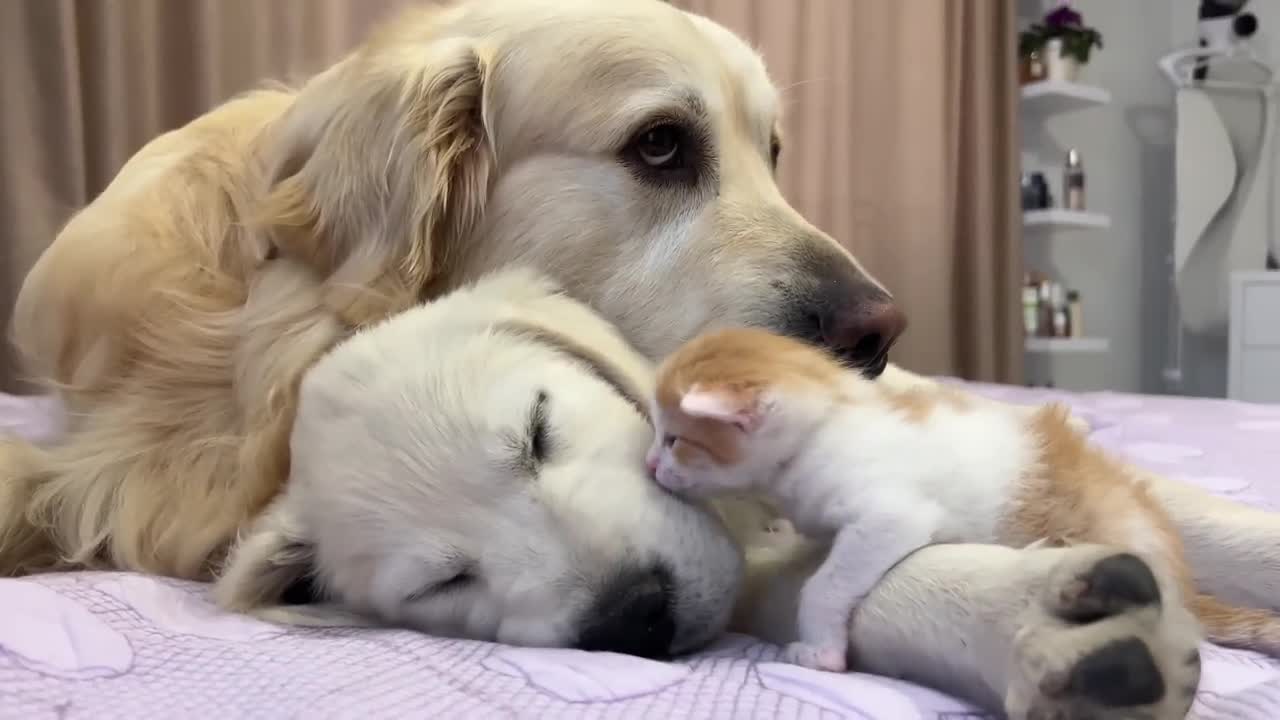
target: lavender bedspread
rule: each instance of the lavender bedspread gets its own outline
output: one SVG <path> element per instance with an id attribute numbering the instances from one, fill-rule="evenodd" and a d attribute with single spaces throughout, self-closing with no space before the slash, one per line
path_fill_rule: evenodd
<path id="1" fill-rule="evenodd" d="M 966 704 L 908 683 L 858 674 L 836 675 L 808 671 L 776 662 L 777 648 L 735 635 L 698 655 L 673 664 L 568 650 L 536 650 L 433 638 L 405 631 L 290 629 L 216 611 L 201 585 L 120 573 L 84 573 L 0 581 L 0 718 L 30 720 L 45 718 L 349 718 L 733 718 L 853 718 L 899 720 L 985 717 Z M 1054 398 L 1071 403 L 1091 424 L 1097 441 L 1146 466 L 1251 504 L 1280 509 L 1280 406 L 1114 394 L 1072 394 L 974 384 L 976 391 L 1019 402 Z M 1250 720 L 1280 719 L 1280 663 L 1253 654 L 1206 647 L 1201 690 L 1193 717 Z M 0 433 L 47 437 L 58 429 L 50 407 L 0 395 Z"/>

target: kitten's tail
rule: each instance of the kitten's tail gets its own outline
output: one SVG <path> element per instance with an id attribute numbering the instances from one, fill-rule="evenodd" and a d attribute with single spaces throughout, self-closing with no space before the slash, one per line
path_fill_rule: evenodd
<path id="1" fill-rule="evenodd" d="M 1191 599 L 1191 608 L 1205 629 L 1208 640 L 1223 646 L 1257 651 L 1280 658 L 1280 615 L 1267 610 L 1238 607 L 1207 594 L 1197 594 Z"/>

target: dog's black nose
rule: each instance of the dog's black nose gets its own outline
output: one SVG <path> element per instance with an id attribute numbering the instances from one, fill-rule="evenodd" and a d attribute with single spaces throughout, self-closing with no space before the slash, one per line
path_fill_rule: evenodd
<path id="1" fill-rule="evenodd" d="M 609 651 L 651 658 L 669 657 L 676 624 L 671 613 L 671 582 L 669 572 L 662 568 L 631 569 L 617 575 L 603 591 L 587 616 L 577 644 L 578 649 L 598 651 Z"/>
<path id="2" fill-rule="evenodd" d="M 822 346 L 850 367 L 869 377 L 878 377 L 887 366 L 889 351 L 907 326 L 906 316 L 898 307 L 889 293 L 854 262 L 851 256 L 828 238 L 815 235 L 797 244 L 793 252 L 793 276 L 780 284 L 782 306 L 777 326 L 784 333 Z"/>
<path id="3" fill-rule="evenodd" d="M 888 360 L 888 351 L 906 328 L 906 317 L 885 292 L 875 290 L 848 298 L 845 304 L 831 305 L 817 316 L 819 334 L 824 344 L 848 364 L 871 376 L 877 376 L 884 370 Z"/>

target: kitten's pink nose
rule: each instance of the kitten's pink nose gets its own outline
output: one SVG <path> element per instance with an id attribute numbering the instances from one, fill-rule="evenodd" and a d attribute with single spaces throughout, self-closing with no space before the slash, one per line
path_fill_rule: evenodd
<path id="1" fill-rule="evenodd" d="M 646 466 L 647 470 L 650 475 L 655 475 L 657 470 L 658 462 L 658 457 L 654 454 L 651 453 L 646 455 Z"/>

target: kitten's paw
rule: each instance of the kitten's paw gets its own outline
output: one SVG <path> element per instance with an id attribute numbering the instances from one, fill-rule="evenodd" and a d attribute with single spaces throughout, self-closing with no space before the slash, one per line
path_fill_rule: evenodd
<path id="1" fill-rule="evenodd" d="M 786 662 L 811 669 L 834 672 L 844 672 L 847 668 L 846 648 L 842 646 L 817 645 L 801 642 L 792 642 L 784 649 L 783 658 Z"/>
<path id="2" fill-rule="evenodd" d="M 1107 548 L 1084 546 L 1069 549 L 1050 570 L 1042 595 L 1029 606 L 1014 645 L 1014 665 L 1005 706 L 1011 720 L 1038 720 L 1082 718 L 1105 720 L 1139 717 L 1166 720 L 1184 719 L 1189 711 L 1199 680 L 1199 626 L 1181 603 L 1163 602 L 1159 585 L 1147 564 L 1137 556 Z"/>

